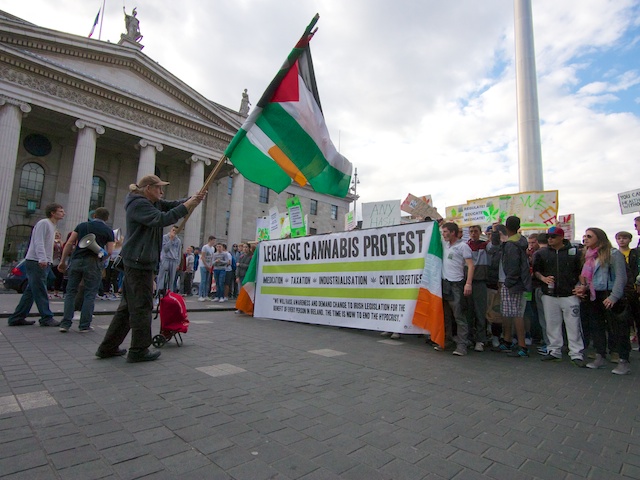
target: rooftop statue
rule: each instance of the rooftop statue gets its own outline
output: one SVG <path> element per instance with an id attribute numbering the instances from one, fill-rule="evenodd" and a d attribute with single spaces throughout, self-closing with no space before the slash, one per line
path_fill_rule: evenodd
<path id="1" fill-rule="evenodd" d="M 143 38 L 140 33 L 139 24 L 139 20 L 136 18 L 137 14 L 136 7 L 133 8 L 131 15 L 127 14 L 124 5 L 123 10 L 125 17 L 125 22 L 127 33 L 123 36 L 135 42 L 137 42 Z"/>

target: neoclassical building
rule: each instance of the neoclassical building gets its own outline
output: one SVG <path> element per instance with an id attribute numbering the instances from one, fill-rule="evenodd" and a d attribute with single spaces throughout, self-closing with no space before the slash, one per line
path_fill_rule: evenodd
<path id="1" fill-rule="evenodd" d="M 68 216 L 58 226 L 64 237 L 95 208 L 103 206 L 110 210 L 112 227 L 125 229 L 123 201 L 130 185 L 144 175 L 154 173 L 172 183 L 166 189 L 166 197 L 172 199 L 185 197 L 199 190 L 216 163 L 222 161 L 224 150 L 244 120 L 246 115 L 207 99 L 144 54 L 140 43 L 125 36 L 117 45 L 39 27 L 0 10 L 0 241 L 5 262 L 18 259 L 24 255 L 32 227 L 41 218 L 46 204 L 56 202 L 64 206 Z M 272 205 L 285 212 L 286 199 L 294 194 L 300 197 L 312 234 L 344 230 L 343 218 L 353 198 L 338 198 L 320 194 L 294 184 L 280 195 L 246 180 L 229 164 L 225 164 L 211 185 L 206 201 L 195 210 L 185 227 L 183 243 L 187 245 L 201 245 L 210 234 L 230 243 L 255 239 L 256 218 L 267 215 Z"/>

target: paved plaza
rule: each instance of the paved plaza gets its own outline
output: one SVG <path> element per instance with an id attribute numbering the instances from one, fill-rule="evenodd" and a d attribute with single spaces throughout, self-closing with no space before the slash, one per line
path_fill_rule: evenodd
<path id="1" fill-rule="evenodd" d="M 260 319 L 234 314 L 230 305 L 190 302 L 188 306 L 211 311 L 190 311 L 191 324 L 182 347 L 167 343 L 157 362 L 129 364 L 122 358 L 101 360 L 93 356 L 111 317 L 99 314 L 94 319 L 95 332 L 78 334 L 76 321 L 71 332 L 60 334 L 57 328 L 7 327 L 6 318 L 0 318 L 0 476 L 4 479 L 279 479 L 329 480 L 334 479 L 579 479 L 640 478 L 639 390 L 640 354 L 632 351 L 632 375 L 619 377 L 607 371 L 574 368 L 568 361 L 544 365 L 536 354 L 525 360 L 487 351 L 462 357 L 432 350 L 417 335 L 390 341 L 373 332 Z M 0 295 L 0 313 L 13 309 L 18 295 Z M 112 311 L 118 303 L 97 302 L 97 313 Z"/>

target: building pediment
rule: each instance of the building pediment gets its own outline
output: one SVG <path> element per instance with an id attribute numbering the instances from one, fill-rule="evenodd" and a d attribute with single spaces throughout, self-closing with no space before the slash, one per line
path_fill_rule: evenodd
<path id="1" fill-rule="evenodd" d="M 186 140 L 219 150 L 228 143 L 241 124 L 243 119 L 238 112 L 208 100 L 137 49 L 72 35 L 36 26 L 10 18 L 0 12 L 0 82 L 8 86 L 8 93 L 20 97 L 19 90 L 26 94 L 25 101 L 49 107 L 57 103 L 58 110 L 73 115 L 80 111 L 93 110 L 96 116 L 92 119 L 112 128 L 139 129 L 142 136 L 149 136 L 145 129 L 158 130 L 165 143 L 168 135 L 176 136 L 177 145 Z"/>

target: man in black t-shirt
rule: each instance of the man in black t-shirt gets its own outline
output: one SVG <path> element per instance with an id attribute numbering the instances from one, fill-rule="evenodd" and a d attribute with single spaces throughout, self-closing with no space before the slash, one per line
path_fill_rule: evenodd
<path id="1" fill-rule="evenodd" d="M 81 334 L 93 330 L 91 323 L 93 315 L 95 300 L 102 278 L 102 271 L 105 260 L 109 258 L 114 245 L 114 237 L 113 230 L 105 224 L 109 217 L 108 209 L 100 207 L 95 210 L 92 221 L 84 222 L 78 224 L 65 245 L 58 269 L 62 272 L 67 271 L 67 259 L 74 245 L 76 246 L 68 266 L 68 282 L 65 297 L 63 318 L 60 323 L 60 332 L 64 333 L 68 332 L 72 324 L 74 309 L 74 302 L 80 283 L 84 281 L 84 292 L 79 327 Z M 101 256 L 88 248 L 80 248 L 78 242 L 88 234 L 94 234 L 96 242 L 104 251 Z"/>

